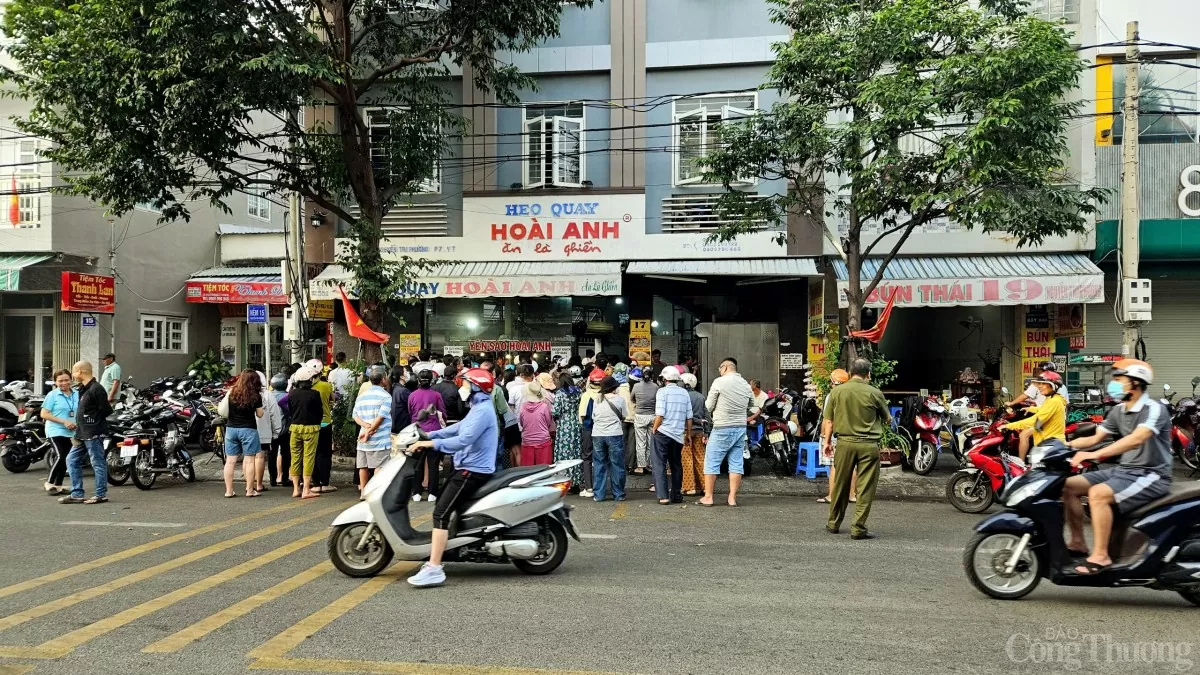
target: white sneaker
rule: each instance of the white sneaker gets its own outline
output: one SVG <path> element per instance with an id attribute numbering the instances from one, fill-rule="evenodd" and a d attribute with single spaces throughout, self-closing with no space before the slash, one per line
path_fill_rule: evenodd
<path id="1" fill-rule="evenodd" d="M 594 491 L 589 489 L 583 489 L 579 494 L 580 497 L 585 498 L 594 498 Z"/>
<path id="2" fill-rule="evenodd" d="M 426 587 L 439 586 L 445 583 L 446 577 L 442 566 L 435 566 L 428 563 L 424 563 L 417 574 L 407 579 L 407 582 L 414 587 Z"/>
<path id="3" fill-rule="evenodd" d="M 436 496 L 431 494 L 426 498 L 426 502 L 433 503 L 437 501 L 437 497 Z"/>
<path id="4" fill-rule="evenodd" d="M 421 496 L 419 493 L 414 495 L 413 494 L 412 501 L 416 502 L 420 502 L 421 500 Z"/>

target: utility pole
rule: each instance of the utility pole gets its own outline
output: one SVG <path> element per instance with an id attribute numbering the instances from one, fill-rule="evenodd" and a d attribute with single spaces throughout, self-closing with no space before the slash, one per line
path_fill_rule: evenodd
<path id="1" fill-rule="evenodd" d="M 304 348 L 307 324 L 304 320 L 306 292 L 304 274 L 302 235 L 303 218 L 301 212 L 301 205 L 298 193 L 289 192 L 289 201 L 286 248 L 288 252 L 288 260 L 284 262 L 288 269 L 284 280 L 285 288 L 290 288 L 291 312 L 295 322 L 296 338 L 291 344 L 291 363 L 299 363 L 304 361 Z"/>
<path id="2" fill-rule="evenodd" d="M 115 332 L 117 324 L 116 316 L 117 304 L 116 292 L 118 284 L 116 262 L 115 225 L 115 219 L 110 215 L 108 215 L 108 221 L 110 225 L 110 248 L 109 252 L 110 266 L 110 274 L 113 278 L 114 298 L 113 297 L 114 312 L 110 317 L 110 352 L 116 353 L 115 338 Z"/>
<path id="3" fill-rule="evenodd" d="M 1140 246 L 1139 161 L 1139 113 L 1140 97 L 1139 66 L 1140 58 L 1138 21 L 1127 22 L 1126 39 L 1125 87 L 1123 107 L 1123 157 L 1121 190 L 1120 251 L 1121 257 L 1120 286 L 1121 300 L 1128 292 L 1129 280 L 1138 278 Z M 1139 334 L 1137 325 L 1122 316 L 1124 324 L 1123 337 L 1123 354 L 1130 357 L 1133 353 Z"/>

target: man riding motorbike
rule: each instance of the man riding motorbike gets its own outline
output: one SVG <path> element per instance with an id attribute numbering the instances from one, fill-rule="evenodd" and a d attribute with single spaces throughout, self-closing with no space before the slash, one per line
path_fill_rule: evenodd
<path id="1" fill-rule="evenodd" d="M 1032 378 L 1031 385 L 1037 387 L 1044 400 L 1037 407 L 1030 410 L 1033 414 L 1029 417 L 1005 425 L 1005 429 L 1019 431 L 1019 457 L 1023 463 L 1032 443 L 1039 444 L 1048 439 L 1065 440 L 1066 410 L 1066 401 L 1060 393 L 1062 378 L 1056 371 L 1044 370 L 1041 374 Z"/>
<path id="2" fill-rule="evenodd" d="M 1078 574 L 1094 574 L 1112 565 L 1108 550 L 1114 508 L 1121 513 L 1128 513 L 1167 494 L 1171 480 L 1171 419 L 1166 407 L 1148 394 L 1147 389 L 1153 381 L 1153 370 L 1149 364 L 1136 359 L 1124 359 L 1113 364 L 1112 379 L 1107 386 L 1107 394 L 1121 403 L 1110 410 L 1104 422 L 1091 437 L 1075 439 L 1069 446 L 1084 451 L 1111 436 L 1118 440 L 1098 451 L 1076 453 L 1070 462 L 1074 467 L 1086 461 L 1098 461 L 1120 455 L 1120 465 L 1067 478 L 1063 496 L 1070 533 L 1069 550 L 1081 556 L 1086 553 L 1086 542 L 1083 535 L 1083 512 L 1080 498 L 1087 494 L 1093 524 L 1094 544 L 1090 555 L 1074 570 Z"/>
<path id="3" fill-rule="evenodd" d="M 467 369 L 456 381 L 461 399 L 470 407 L 463 420 L 448 427 L 427 433 L 431 440 L 418 442 L 410 446 L 411 452 L 431 448 L 441 453 L 453 455 L 455 471 L 442 490 L 433 512 L 430 560 L 423 565 L 418 573 L 408 579 L 408 583 L 417 587 L 444 585 L 446 578 L 442 564 L 442 558 L 448 539 L 448 530 L 452 514 L 490 479 L 495 470 L 499 429 L 491 397 L 495 380 L 489 371 L 478 368 Z"/>

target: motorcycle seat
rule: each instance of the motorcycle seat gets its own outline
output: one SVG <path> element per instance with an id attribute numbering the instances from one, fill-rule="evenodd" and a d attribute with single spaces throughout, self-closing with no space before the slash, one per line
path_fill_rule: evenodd
<path id="1" fill-rule="evenodd" d="M 1094 435 L 1096 431 L 1097 425 L 1091 422 L 1083 422 L 1078 425 L 1073 433 L 1074 438 L 1088 437 Z"/>
<path id="2" fill-rule="evenodd" d="M 474 502 L 509 485 L 519 479 L 547 470 L 550 465 L 537 465 L 539 466 L 521 467 L 508 469 L 495 473 L 489 481 L 480 487 L 471 497 L 471 501 Z"/>
<path id="3" fill-rule="evenodd" d="M 1200 482 L 1191 481 L 1184 483 L 1173 483 L 1167 495 L 1141 507 L 1131 512 L 1128 517 L 1132 519 L 1139 518 L 1161 507 L 1176 503 L 1200 498 Z"/>

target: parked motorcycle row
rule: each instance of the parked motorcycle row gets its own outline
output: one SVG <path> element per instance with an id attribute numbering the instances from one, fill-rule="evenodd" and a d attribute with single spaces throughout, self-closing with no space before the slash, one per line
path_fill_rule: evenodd
<path id="1" fill-rule="evenodd" d="M 124 383 L 107 421 L 111 434 L 106 440 L 105 452 L 109 484 L 122 485 L 131 480 L 140 489 L 151 489 L 160 475 L 193 482 L 196 478 L 191 446 L 218 456 L 223 454 L 223 428 L 226 421 L 216 414 L 216 403 L 224 392 L 224 382 L 197 382 L 194 371 L 183 378 L 160 378 L 141 390 Z M 43 396 L 35 396 L 27 382 L 0 382 L 0 461 L 7 470 L 14 473 L 24 472 L 34 463 L 45 460 L 48 468 L 57 461 L 57 450 L 45 435 L 45 423 L 39 416 Z"/>

